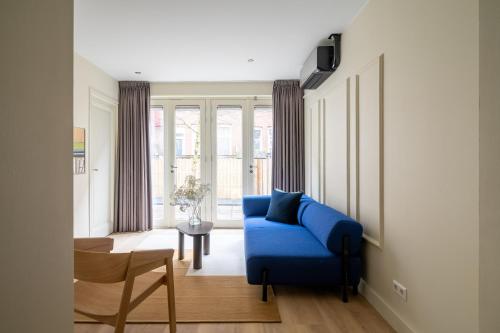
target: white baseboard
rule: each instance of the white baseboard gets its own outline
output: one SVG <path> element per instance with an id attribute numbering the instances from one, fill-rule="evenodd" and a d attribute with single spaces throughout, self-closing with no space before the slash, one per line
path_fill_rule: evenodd
<path id="1" fill-rule="evenodd" d="M 362 279 L 359 286 L 359 291 L 366 299 L 382 316 L 398 333 L 414 333 L 416 332 L 407 325 L 403 320 L 385 301 L 380 295 L 376 292 Z"/>

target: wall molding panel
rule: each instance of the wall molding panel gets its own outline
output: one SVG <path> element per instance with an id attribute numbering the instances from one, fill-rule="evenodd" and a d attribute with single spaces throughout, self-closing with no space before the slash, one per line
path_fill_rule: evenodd
<path id="1" fill-rule="evenodd" d="M 349 126 L 350 122 L 349 118 L 350 108 L 350 79 L 346 79 L 333 86 L 323 98 L 323 116 L 321 129 L 323 133 L 323 140 L 324 146 L 322 151 L 323 155 L 322 172 L 324 176 L 321 183 L 324 203 L 348 215 L 350 210 L 350 160 L 349 156 L 350 152 L 350 130 Z"/>
<path id="2" fill-rule="evenodd" d="M 310 100 L 306 100 L 305 111 L 306 109 L 305 120 L 306 126 L 305 145 L 307 153 L 306 154 L 306 172 L 308 173 L 306 176 L 306 193 L 314 199 L 322 203 L 322 186 L 323 168 L 321 167 L 323 159 L 323 132 L 321 129 L 323 123 L 322 118 L 322 100 L 318 99 L 312 99 Z"/>
<path id="3" fill-rule="evenodd" d="M 371 244 L 382 249 L 384 237 L 384 137 L 384 120 L 383 116 L 384 104 L 384 68 L 383 63 L 385 58 L 382 54 L 362 68 L 356 75 L 356 179 L 356 217 L 364 228 L 364 238 Z"/>
<path id="4" fill-rule="evenodd" d="M 357 163 L 357 134 L 358 130 L 357 125 L 357 114 L 356 110 L 357 100 L 357 89 L 356 85 L 357 81 L 351 77 L 347 78 L 349 82 L 348 86 L 350 90 L 348 99 L 349 105 L 349 153 L 348 157 L 349 161 L 348 163 L 349 167 L 349 206 L 348 208 L 349 216 L 357 220 L 357 190 L 358 186 Z"/>
<path id="5" fill-rule="evenodd" d="M 325 98 L 319 99 L 318 112 L 319 126 L 318 130 L 319 138 L 318 137 L 319 144 L 318 149 L 319 147 L 319 200 L 321 203 L 325 203 L 325 187 L 326 183 L 325 164 L 326 157 L 325 154 L 325 143 L 326 145 L 325 138 L 326 137 L 325 130 Z"/>
<path id="6" fill-rule="evenodd" d="M 364 227 L 364 240 L 382 250 L 384 237 L 384 124 L 384 54 L 374 59 L 347 78 L 336 80 L 332 83 L 313 91 L 308 91 L 304 98 L 305 102 L 307 167 L 306 184 L 306 193 L 320 202 L 327 204 L 359 221 Z"/>
<path id="7" fill-rule="evenodd" d="M 316 90 L 308 91 L 304 98 L 306 137 L 306 192 L 315 199 L 340 211 L 360 222 L 364 228 L 363 237 L 368 244 L 382 250 L 384 241 L 384 59 L 383 53 L 349 76 L 334 80 Z M 413 332 L 409 327 L 383 299 L 363 281 L 360 291 L 393 326 L 404 332 Z"/>

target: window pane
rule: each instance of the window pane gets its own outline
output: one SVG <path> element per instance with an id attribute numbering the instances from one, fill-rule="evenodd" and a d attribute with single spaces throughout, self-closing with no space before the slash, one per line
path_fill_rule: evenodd
<path id="1" fill-rule="evenodd" d="M 263 153 L 261 143 L 261 135 L 262 131 L 261 128 L 254 128 L 253 134 L 254 146 L 254 157 Z"/>
<path id="2" fill-rule="evenodd" d="M 242 180 L 242 111 L 241 107 L 218 107 L 217 110 L 217 197 L 217 220 L 242 220 L 242 210 L 241 206 L 243 181 Z"/>
<path id="3" fill-rule="evenodd" d="M 176 186 L 180 186 L 184 184 L 187 176 L 191 175 L 200 178 L 200 159 L 201 155 L 200 146 L 201 139 L 200 126 L 200 108 L 196 106 L 192 107 L 177 107 L 175 111 L 175 167 L 175 182 Z M 188 220 L 188 213 L 180 211 L 179 206 L 175 206 L 175 216 L 176 220 Z"/>
<path id="4" fill-rule="evenodd" d="M 268 143 L 268 151 L 272 156 L 272 152 L 273 134 L 273 129 L 271 125 L 270 127 L 268 127 L 267 139 Z"/>
<path id="5" fill-rule="evenodd" d="M 151 166 L 152 193 L 153 209 L 153 220 L 164 220 L 164 200 L 165 202 L 164 193 L 164 111 L 162 107 L 153 106 L 150 110 L 150 144 Z"/>
<path id="6" fill-rule="evenodd" d="M 232 138 L 231 134 L 231 130 L 232 130 L 230 126 L 223 125 L 219 125 L 217 129 L 217 147 L 218 155 L 231 155 Z"/>
<path id="7" fill-rule="evenodd" d="M 272 126 L 272 110 L 271 106 L 259 106 L 254 108 L 254 164 L 254 194 L 271 194 L 272 155 L 272 135 L 273 131 Z M 263 129 L 268 129 L 265 131 L 261 130 Z"/>

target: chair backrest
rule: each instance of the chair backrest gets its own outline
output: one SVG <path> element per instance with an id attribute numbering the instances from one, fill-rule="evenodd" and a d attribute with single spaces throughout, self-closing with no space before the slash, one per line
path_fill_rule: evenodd
<path id="1" fill-rule="evenodd" d="M 174 253 L 174 249 L 161 249 L 157 250 L 149 250 L 135 251 L 131 252 L 131 256 L 130 261 L 129 268 L 135 276 L 148 272 L 155 268 L 160 267 L 166 264 L 166 259 L 172 259 Z"/>
<path id="2" fill-rule="evenodd" d="M 124 281 L 126 278 L 131 256 L 131 253 L 111 253 L 88 251 L 74 250 L 74 278 L 83 281 L 99 283 L 112 283 Z"/>
<path id="3" fill-rule="evenodd" d="M 113 248 L 113 238 L 80 238 L 74 240 L 74 278 L 83 281 L 99 283 L 113 283 L 125 281 L 129 273 L 133 276 L 141 275 L 151 270 L 166 264 L 166 259 L 172 259 L 174 251 L 173 249 L 137 251 L 129 253 L 109 253 Z"/>
<path id="4" fill-rule="evenodd" d="M 110 252 L 113 248 L 114 243 L 114 239 L 106 237 L 100 237 L 96 238 L 74 238 L 74 249 L 77 250 L 87 251 L 104 252 Z"/>

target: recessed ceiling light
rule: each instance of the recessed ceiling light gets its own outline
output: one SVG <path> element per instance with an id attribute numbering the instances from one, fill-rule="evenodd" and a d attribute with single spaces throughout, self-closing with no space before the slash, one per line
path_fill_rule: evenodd
<path id="1" fill-rule="evenodd" d="M 249 58 L 247 61 L 250 63 L 254 62 L 255 60 L 253 58 Z"/>
<path id="2" fill-rule="evenodd" d="M 138 75 L 142 74 L 142 72 L 138 71 L 133 72 Z"/>

